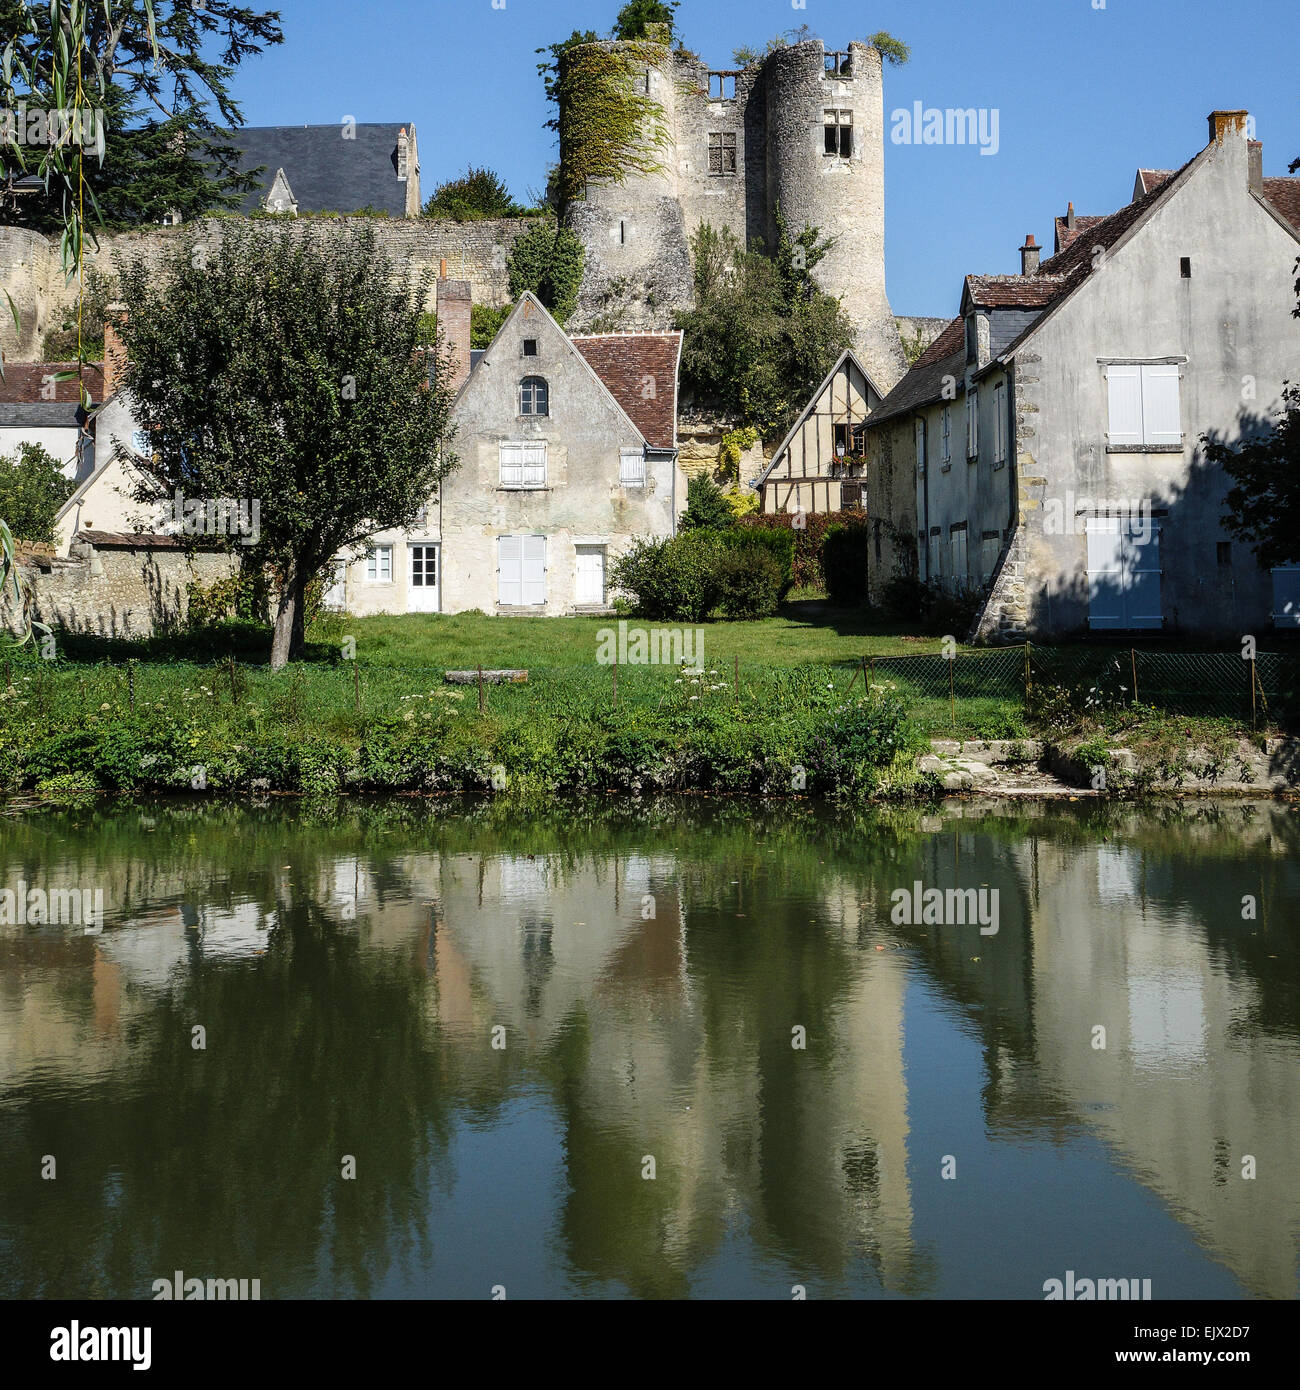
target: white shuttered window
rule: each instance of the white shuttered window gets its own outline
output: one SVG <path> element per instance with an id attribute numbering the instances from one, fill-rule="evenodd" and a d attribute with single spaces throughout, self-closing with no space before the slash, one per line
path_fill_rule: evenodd
<path id="1" fill-rule="evenodd" d="M 545 441 L 528 441 L 524 442 L 502 442 L 499 446 L 500 472 L 500 486 L 504 488 L 544 488 L 546 484 L 547 447 Z"/>
<path id="2" fill-rule="evenodd" d="M 1183 441 L 1180 411 L 1180 368 L 1174 364 L 1113 364 L 1107 367 L 1108 399 L 1108 442 L 1111 447 L 1136 446 L 1181 446 Z"/>

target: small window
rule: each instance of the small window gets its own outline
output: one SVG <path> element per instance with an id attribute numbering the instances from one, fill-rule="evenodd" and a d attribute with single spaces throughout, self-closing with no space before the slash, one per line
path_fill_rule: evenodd
<path id="1" fill-rule="evenodd" d="M 1108 447 L 1113 451 L 1135 446 L 1181 449 L 1183 442 L 1180 406 L 1180 370 L 1176 364 L 1112 364 L 1107 367 L 1108 399 Z"/>
<path id="2" fill-rule="evenodd" d="M 941 424 L 941 460 L 945 466 L 951 463 L 951 406 L 944 406 L 942 411 Z"/>
<path id="3" fill-rule="evenodd" d="M 993 393 L 993 452 L 995 465 L 1004 465 L 1007 457 L 1006 389 L 1004 383 L 997 383 Z"/>
<path id="4" fill-rule="evenodd" d="M 979 411 L 978 388 L 972 388 L 966 395 L 967 459 L 974 459 L 978 457 L 979 451 Z"/>
<path id="5" fill-rule="evenodd" d="M 1180 259 L 1180 272 L 1182 278 L 1191 278 L 1192 272 L 1191 260 L 1188 256 Z"/>
<path id="6" fill-rule="evenodd" d="M 148 431 L 143 430 L 136 430 L 132 432 L 131 441 L 132 449 L 139 455 L 148 457 L 151 453 Z"/>
<path id="7" fill-rule="evenodd" d="M 371 582 L 380 582 L 385 583 L 392 582 L 393 575 L 392 568 L 393 549 L 391 545 L 375 546 L 367 558 L 367 580 Z"/>
<path id="8" fill-rule="evenodd" d="M 824 152 L 827 157 L 851 158 L 853 151 L 853 113 L 849 110 L 825 110 L 824 115 Z"/>
<path id="9" fill-rule="evenodd" d="M 923 475 L 926 470 L 926 421 L 922 418 L 918 418 L 915 422 L 915 443 L 918 475 Z"/>
<path id="10" fill-rule="evenodd" d="M 710 132 L 709 137 L 709 172 L 711 176 L 731 176 L 737 174 L 737 147 L 736 134 L 732 132 Z"/>
<path id="11" fill-rule="evenodd" d="M 1218 542 L 1216 545 L 1216 556 L 1218 567 L 1229 567 L 1231 564 L 1231 542 Z"/>
<path id="12" fill-rule="evenodd" d="M 522 355 L 526 357 L 536 357 L 538 354 L 538 341 L 534 338 L 527 338 L 523 340 L 523 350 Z"/>
<path id="13" fill-rule="evenodd" d="M 499 446 L 499 475 L 501 488 L 546 488 L 547 445 L 545 441 L 528 441 L 524 442 L 502 442 Z"/>
<path id="14" fill-rule="evenodd" d="M 521 384 L 520 414 L 524 416 L 549 416 L 549 394 L 547 382 L 541 377 L 526 377 Z"/>

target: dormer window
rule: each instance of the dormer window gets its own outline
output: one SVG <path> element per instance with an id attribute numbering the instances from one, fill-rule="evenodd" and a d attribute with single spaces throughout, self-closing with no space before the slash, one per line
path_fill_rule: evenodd
<path id="1" fill-rule="evenodd" d="M 542 377 L 531 376 L 523 379 L 521 384 L 520 403 L 520 416 L 549 416 L 549 392 L 547 382 Z"/>

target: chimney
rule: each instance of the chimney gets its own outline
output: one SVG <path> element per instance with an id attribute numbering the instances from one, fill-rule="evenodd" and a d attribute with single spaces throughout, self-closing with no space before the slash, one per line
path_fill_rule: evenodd
<path id="1" fill-rule="evenodd" d="M 1260 197 L 1264 197 L 1264 191 L 1262 161 L 1262 141 L 1248 141 L 1248 179 L 1250 190 Z"/>
<path id="2" fill-rule="evenodd" d="M 1076 216 L 1073 201 L 1068 204 L 1066 220 L 1066 225 L 1069 230 L 1073 231 L 1076 226 Z"/>
<path id="3" fill-rule="evenodd" d="M 1027 235 L 1025 243 L 1020 249 L 1022 265 L 1022 275 L 1026 276 L 1035 274 L 1039 268 L 1041 248 L 1037 246 L 1033 233 Z"/>
<path id="4" fill-rule="evenodd" d="M 437 285 L 436 311 L 439 331 L 443 338 L 445 350 L 450 352 L 452 365 L 449 384 L 453 393 L 458 391 L 470 375 L 471 357 L 471 284 L 467 281 L 440 278 Z"/>
<path id="5" fill-rule="evenodd" d="M 120 331 L 127 319 L 127 306 L 119 301 L 108 304 L 104 329 L 104 356 L 102 368 L 102 401 L 107 401 L 119 387 L 127 364 L 126 350 Z"/>
<path id="6" fill-rule="evenodd" d="M 1226 136 L 1233 133 L 1246 134 L 1249 118 L 1248 112 L 1244 110 L 1228 111 L 1216 110 L 1208 116 L 1210 142 L 1221 144 Z"/>

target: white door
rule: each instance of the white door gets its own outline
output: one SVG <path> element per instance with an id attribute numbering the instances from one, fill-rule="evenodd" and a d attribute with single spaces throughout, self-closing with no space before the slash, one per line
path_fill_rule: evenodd
<path id="1" fill-rule="evenodd" d="M 576 547 L 576 569 L 575 604 L 585 606 L 602 606 L 605 601 L 605 550 L 603 546 L 581 545 Z"/>
<path id="2" fill-rule="evenodd" d="M 1086 520 L 1087 561 L 1090 593 L 1089 623 L 1092 629 L 1157 629 L 1162 626 L 1161 605 L 1161 572 L 1159 554 L 1159 525 L 1148 518 L 1138 523 L 1116 517 L 1093 517 Z"/>
<path id="3" fill-rule="evenodd" d="M 546 540 L 544 536 L 504 536 L 499 538 L 499 605 L 512 607 L 527 606 L 544 607 L 546 602 Z"/>
<path id="4" fill-rule="evenodd" d="M 435 544 L 416 544 L 408 546 L 409 562 L 409 579 L 407 597 L 407 612 L 439 612 L 439 547 Z"/>

